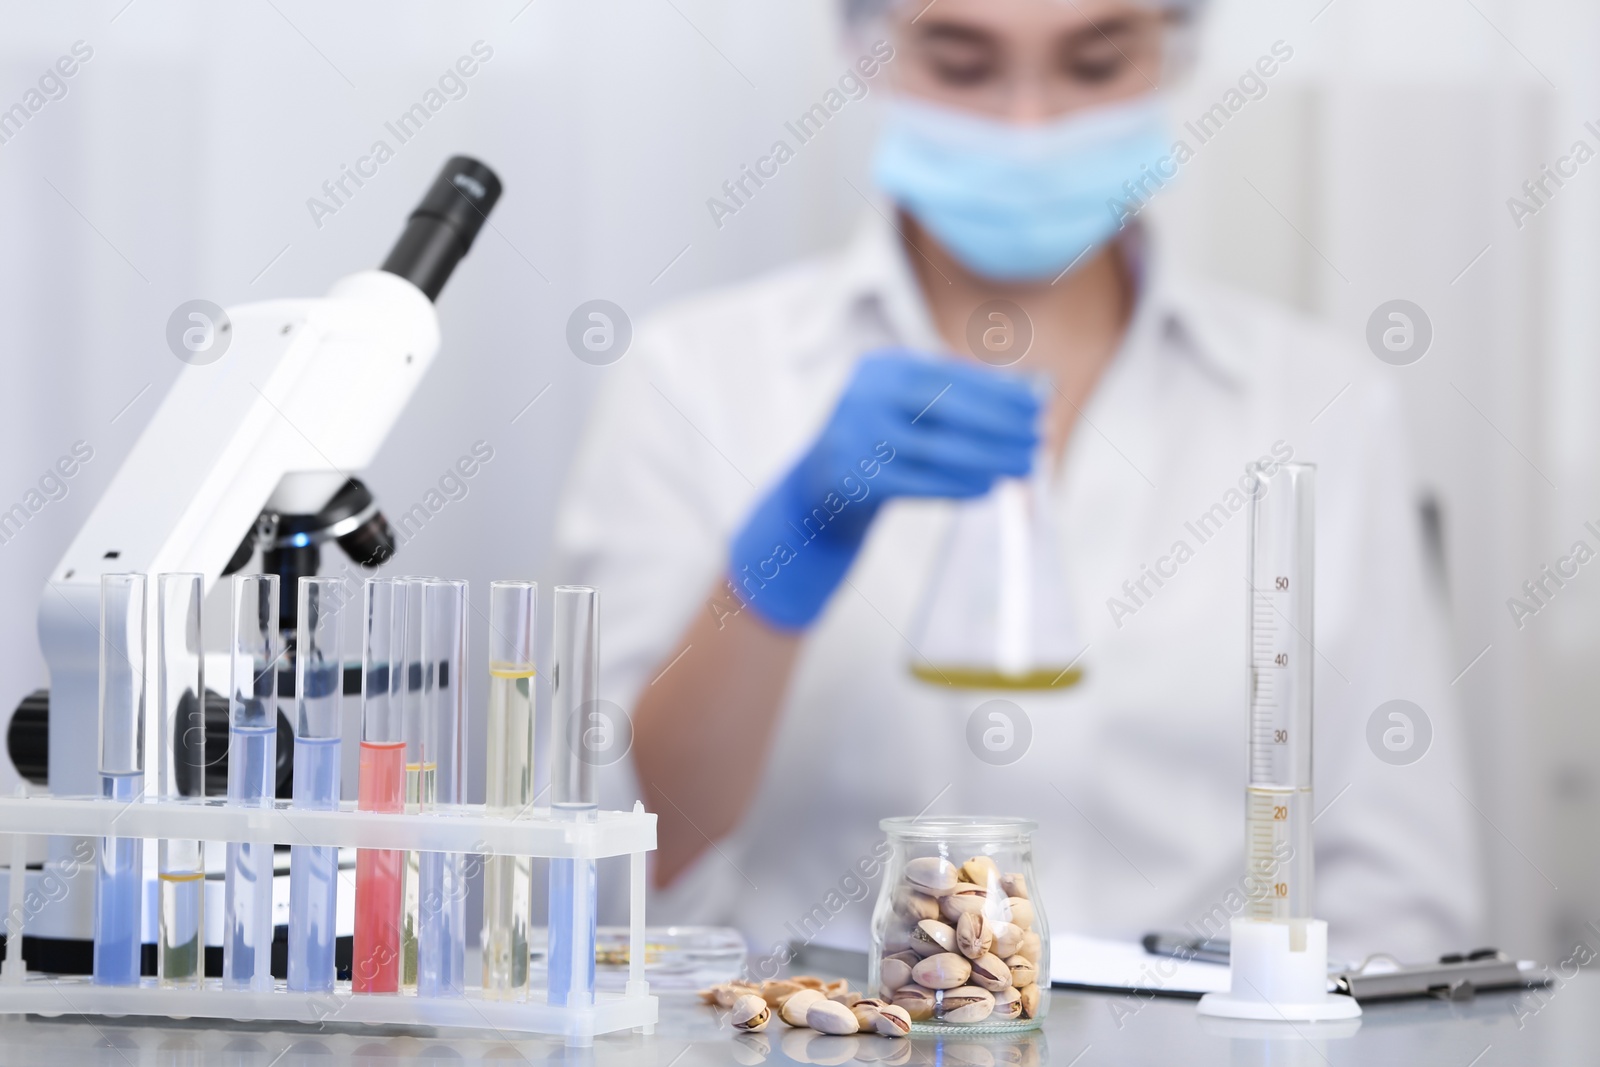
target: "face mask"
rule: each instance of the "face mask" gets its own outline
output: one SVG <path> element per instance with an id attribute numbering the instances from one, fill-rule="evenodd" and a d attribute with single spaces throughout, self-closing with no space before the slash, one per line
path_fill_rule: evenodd
<path id="1" fill-rule="evenodd" d="M 875 158 L 874 175 L 877 185 L 928 230 L 968 270 L 994 281 L 1051 281 L 1115 233 L 1134 209 L 1129 188 L 1144 198 L 1166 180 L 1156 163 L 1171 153 L 1159 103 L 1148 96 L 1131 102 L 1077 113 L 1043 124 L 1023 126 L 906 98 L 891 101 Z"/>

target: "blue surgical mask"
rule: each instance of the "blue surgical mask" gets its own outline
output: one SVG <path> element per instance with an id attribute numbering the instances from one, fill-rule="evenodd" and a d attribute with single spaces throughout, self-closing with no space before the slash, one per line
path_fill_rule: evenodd
<path id="1" fill-rule="evenodd" d="M 1019 125 L 903 97 L 890 101 L 875 160 L 876 183 L 970 271 L 998 282 L 1051 281 L 1112 237 L 1144 198 L 1175 173 L 1162 110 L 1154 97 L 1076 113 L 1039 125 Z"/>

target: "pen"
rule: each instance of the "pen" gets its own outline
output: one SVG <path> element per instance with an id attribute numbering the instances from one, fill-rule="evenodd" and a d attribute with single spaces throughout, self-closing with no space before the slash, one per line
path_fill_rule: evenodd
<path id="1" fill-rule="evenodd" d="M 1153 932 L 1142 937 L 1142 945 L 1147 953 L 1187 960 L 1191 959 L 1209 963 L 1228 964 L 1230 959 L 1229 940 L 1216 938 L 1207 939 L 1193 938 L 1182 934 Z"/>

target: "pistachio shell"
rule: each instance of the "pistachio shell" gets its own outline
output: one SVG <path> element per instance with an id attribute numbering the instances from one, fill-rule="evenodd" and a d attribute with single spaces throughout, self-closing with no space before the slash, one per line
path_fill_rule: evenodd
<path id="1" fill-rule="evenodd" d="M 770 1007 L 779 1008 L 784 1000 L 790 995 L 802 988 L 798 983 L 788 979 L 776 979 L 763 982 L 760 988 L 760 994 Z"/>
<path id="2" fill-rule="evenodd" d="M 1022 1017 L 1027 1018 L 1035 1018 L 1040 1008 L 1041 992 L 1040 988 L 1036 983 L 1018 988 L 1019 996 L 1022 1008 Z"/>
<path id="3" fill-rule="evenodd" d="M 953 952 L 945 952 L 930 956 L 920 961 L 913 969 L 913 979 L 916 984 L 931 989 L 952 989 L 965 985 L 972 974 L 972 964 L 965 957 Z"/>
<path id="4" fill-rule="evenodd" d="M 1024 932 L 1022 928 L 1008 921 L 994 921 L 989 923 L 994 938 L 990 950 L 1003 958 L 1016 954 L 1022 943 Z"/>
<path id="5" fill-rule="evenodd" d="M 906 1011 L 912 1021 L 922 1021 L 932 1018 L 935 1007 L 935 999 L 933 991 L 913 983 L 896 990 L 892 998 L 892 1003 Z"/>
<path id="6" fill-rule="evenodd" d="M 954 950 L 955 945 L 955 931 L 952 926 L 937 919 L 921 920 L 913 929 L 910 936 L 911 950 L 923 957 Z"/>
<path id="7" fill-rule="evenodd" d="M 961 915 L 976 911 L 983 911 L 989 899 L 987 889 L 968 883 L 961 883 L 948 893 L 939 898 L 940 915 L 948 922 L 953 924 L 958 921 Z"/>
<path id="8" fill-rule="evenodd" d="M 940 896 L 950 891 L 957 883 L 959 879 L 957 868 L 947 860 L 937 856 L 909 859 L 904 870 L 904 879 L 906 883 L 922 892 L 935 896 Z"/>
<path id="9" fill-rule="evenodd" d="M 811 1005 L 826 999 L 819 989 L 804 988 L 789 996 L 784 1002 L 780 1010 L 780 1016 L 784 1022 L 793 1027 L 803 1027 L 807 1025 L 806 1019 L 807 1011 Z"/>
<path id="10" fill-rule="evenodd" d="M 939 906 L 937 898 L 907 886 L 896 887 L 893 896 L 893 906 L 896 913 L 913 921 L 939 918 Z"/>
<path id="11" fill-rule="evenodd" d="M 900 959 L 895 957 L 887 957 L 880 963 L 880 984 L 884 987 L 891 990 L 899 988 L 911 981 L 912 966 Z"/>
<path id="12" fill-rule="evenodd" d="M 806 1012 L 806 1024 L 820 1033 L 839 1035 L 846 1035 L 858 1032 L 859 1026 L 855 1015 L 850 1008 L 836 1001 L 825 999 L 821 999 L 811 1003 Z"/>
<path id="13" fill-rule="evenodd" d="M 1012 872 L 1000 877 L 1000 887 L 1007 897 L 1030 899 L 1024 875 L 1018 872 Z"/>
<path id="14" fill-rule="evenodd" d="M 848 979 L 840 979 L 826 982 L 820 987 L 825 996 L 832 998 L 849 991 L 849 984 Z"/>
<path id="15" fill-rule="evenodd" d="M 760 1031 L 766 1028 L 771 1016 L 770 1005 L 758 994 L 746 994 L 739 997 L 730 1009 L 729 1022 L 736 1029 L 747 1031 Z"/>
<path id="16" fill-rule="evenodd" d="M 991 925 L 985 916 L 980 912 L 971 912 L 961 916 L 956 925 L 956 944 L 958 951 L 970 959 L 975 959 L 991 949 L 993 940 Z"/>
<path id="17" fill-rule="evenodd" d="M 819 990 L 823 989 L 825 984 L 822 979 L 809 975 L 795 976 L 792 980 L 802 987 Z"/>
<path id="18" fill-rule="evenodd" d="M 941 999 L 942 1021 L 959 1024 L 970 1024 L 980 1022 L 987 1018 L 994 1008 L 994 995 L 987 990 L 974 986 L 966 986 L 958 988 L 946 990 Z"/>
<path id="19" fill-rule="evenodd" d="M 1002 989 L 994 991 L 995 1004 L 993 1011 L 993 1017 L 1004 1019 L 1015 1019 L 1020 1017 L 1022 1012 L 1021 994 L 1016 988 L 1008 986 Z"/>
<path id="20" fill-rule="evenodd" d="M 960 877 L 965 881 L 986 888 L 999 879 L 1000 873 L 993 859 L 987 856 L 974 856 L 963 863 L 960 869 Z"/>
<path id="21" fill-rule="evenodd" d="M 1019 953 L 1005 960 L 1006 965 L 1010 971 L 1013 985 L 1019 988 L 1035 983 L 1038 976 L 1038 968 L 1035 963 Z"/>
<path id="22" fill-rule="evenodd" d="M 905 1008 L 895 1004 L 889 1004 L 880 1009 L 874 1021 L 874 1032 L 886 1037 L 903 1037 L 910 1033 L 912 1018 Z"/>
<path id="23" fill-rule="evenodd" d="M 1035 931 L 1029 930 L 1024 931 L 1022 940 L 1016 952 L 1026 957 L 1037 965 L 1041 961 L 1042 949 L 1042 942 L 1039 934 Z"/>
<path id="24" fill-rule="evenodd" d="M 970 976 L 972 984 L 979 986 L 991 992 L 995 992 L 1010 987 L 1012 983 L 1011 972 L 1005 963 L 992 953 L 987 953 L 972 962 Z"/>
<path id="25" fill-rule="evenodd" d="M 1009 897 L 1006 901 L 1006 910 L 1009 914 L 1009 920 L 1025 930 L 1031 929 L 1035 919 L 1034 907 L 1029 899 L 1018 897 Z"/>

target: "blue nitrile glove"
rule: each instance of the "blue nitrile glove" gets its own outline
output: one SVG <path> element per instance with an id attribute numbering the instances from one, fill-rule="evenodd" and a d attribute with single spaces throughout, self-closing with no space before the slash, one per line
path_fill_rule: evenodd
<path id="1" fill-rule="evenodd" d="M 1027 475 L 1038 443 L 1039 400 L 1023 378 L 977 365 L 890 348 L 863 357 L 825 427 L 796 465 L 764 497 L 732 541 L 728 577 L 741 599 L 768 623 L 783 630 L 801 630 L 814 621 L 849 569 L 879 508 L 895 497 L 972 498 L 986 493 L 997 478 Z"/>

